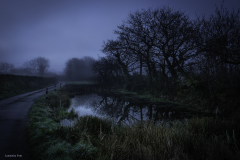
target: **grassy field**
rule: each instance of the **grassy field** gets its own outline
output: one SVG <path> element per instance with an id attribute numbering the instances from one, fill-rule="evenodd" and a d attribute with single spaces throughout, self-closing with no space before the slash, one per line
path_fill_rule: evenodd
<path id="1" fill-rule="evenodd" d="M 61 126 L 59 121 L 65 118 L 72 119 L 77 117 L 75 111 L 67 112 L 70 104 L 70 99 L 67 92 L 60 91 L 55 92 L 50 92 L 49 101 L 42 97 L 37 100 L 32 107 L 29 113 L 30 124 L 27 129 L 28 141 L 31 151 L 31 155 L 32 159 L 38 159 L 74 160 L 78 159 L 95 160 L 146 160 L 170 160 L 184 159 L 197 160 L 207 159 L 216 160 L 229 160 L 240 159 L 239 143 L 240 135 L 240 128 L 238 124 L 240 118 L 239 114 L 234 115 L 228 120 L 224 119 L 208 118 L 194 118 L 190 119 L 186 122 L 174 121 L 169 124 L 164 123 L 154 124 L 150 121 L 146 121 L 141 123 L 133 123 L 128 126 L 120 126 L 108 119 L 104 119 L 91 116 L 87 116 L 79 117 L 73 127 L 69 127 Z"/>

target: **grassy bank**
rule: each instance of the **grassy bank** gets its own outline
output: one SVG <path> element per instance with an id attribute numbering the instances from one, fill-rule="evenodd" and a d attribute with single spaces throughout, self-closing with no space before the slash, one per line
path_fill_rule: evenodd
<path id="1" fill-rule="evenodd" d="M 135 123 L 129 126 L 118 126 L 109 119 L 105 119 L 89 116 L 80 117 L 73 127 L 64 127 L 59 124 L 60 119 L 69 118 L 73 118 L 77 115 L 73 111 L 67 112 L 70 102 L 67 90 L 64 92 L 51 92 L 47 101 L 42 97 L 37 100 L 32 107 L 29 113 L 30 124 L 27 129 L 28 136 L 28 140 L 31 150 L 32 159 L 62 159 L 66 160 L 85 159 L 87 160 L 92 159 L 96 160 L 123 159 L 128 160 L 135 159 L 150 160 L 157 159 L 161 160 L 176 159 L 206 159 L 227 160 L 240 159 L 239 143 L 240 135 L 240 128 L 238 124 L 240 117 L 238 112 L 229 119 L 203 118 L 194 118 L 190 119 L 186 122 L 175 121 L 169 124 L 164 123 L 154 124 L 150 122 Z"/>
<path id="2" fill-rule="evenodd" d="M 53 77 L 41 77 L 29 76 L 11 75 L 0 75 L 0 100 L 4 99 L 21 94 L 40 89 L 47 87 L 56 83 L 57 83 L 57 79 Z"/>

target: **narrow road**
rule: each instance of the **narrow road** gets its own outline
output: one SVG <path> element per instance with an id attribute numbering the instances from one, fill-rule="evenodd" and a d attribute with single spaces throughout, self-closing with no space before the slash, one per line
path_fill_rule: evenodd
<path id="1" fill-rule="evenodd" d="M 27 117 L 29 110 L 33 104 L 35 100 L 46 93 L 46 88 L 42 89 L 27 93 L 13 97 L 3 100 L 0 101 L 0 160 L 5 159 L 16 159 L 27 160 L 29 159 L 28 154 L 28 147 L 26 141 L 25 132 L 25 128 L 28 124 L 28 119 Z M 53 86 L 49 87 L 48 86 L 48 91 L 54 90 L 56 88 Z M 59 84 L 57 84 L 57 87 L 59 87 Z M 62 83 L 63 87 L 64 83 Z"/>

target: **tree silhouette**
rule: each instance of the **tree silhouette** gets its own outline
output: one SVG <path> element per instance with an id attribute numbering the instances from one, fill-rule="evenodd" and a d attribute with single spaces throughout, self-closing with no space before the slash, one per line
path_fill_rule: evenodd
<path id="1" fill-rule="evenodd" d="M 37 75 L 44 76 L 44 74 L 49 67 L 50 67 L 49 60 L 43 57 L 38 57 L 34 59 L 29 61 L 24 62 L 23 67 L 30 71 L 33 75 Z"/>
<path id="2" fill-rule="evenodd" d="M 1 62 L 0 65 L 0 73 L 7 74 L 11 73 L 12 69 L 13 71 L 14 65 L 6 62 Z"/>

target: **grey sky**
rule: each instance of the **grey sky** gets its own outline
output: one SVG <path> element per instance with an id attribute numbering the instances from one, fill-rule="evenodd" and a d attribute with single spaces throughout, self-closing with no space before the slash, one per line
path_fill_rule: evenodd
<path id="1" fill-rule="evenodd" d="M 45 57 L 50 60 L 50 71 L 61 72 L 63 69 L 67 60 L 74 57 L 80 58 L 86 56 L 90 56 L 96 59 L 100 56 L 104 56 L 100 50 L 104 40 L 111 39 L 115 39 L 117 36 L 113 34 L 113 30 L 117 29 L 117 26 L 122 24 L 122 21 L 126 18 L 130 11 L 134 12 L 138 9 L 153 7 L 166 5 L 176 10 L 184 11 L 191 19 L 195 19 L 195 13 L 198 15 L 205 14 L 207 18 L 209 14 L 214 13 L 216 6 L 220 8 L 222 0 L 148 0 L 0 0 L 0 62 L 6 62 L 14 64 L 15 68 L 21 66 L 25 61 L 30 60 L 39 56 Z M 226 0 L 223 7 L 227 7 L 230 11 L 240 8 L 240 0 Z"/>

